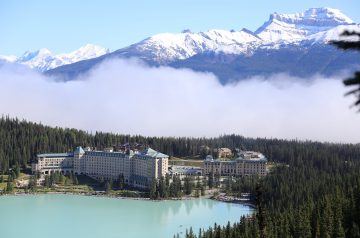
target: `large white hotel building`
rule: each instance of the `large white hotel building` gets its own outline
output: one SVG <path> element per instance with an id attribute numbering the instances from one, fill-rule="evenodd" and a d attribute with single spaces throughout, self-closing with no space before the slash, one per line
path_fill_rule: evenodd
<path id="1" fill-rule="evenodd" d="M 117 180 L 121 174 L 124 176 L 125 183 L 132 186 L 142 188 L 147 188 L 153 179 L 158 179 L 163 176 L 165 176 L 168 171 L 168 156 L 149 148 L 141 152 L 135 152 L 131 151 L 125 152 L 115 152 L 111 149 L 106 149 L 103 151 L 94 151 L 87 148 L 85 150 L 81 147 L 77 147 L 74 152 L 62 153 L 38 154 L 36 160 L 32 165 L 32 173 L 40 172 L 42 174 L 50 174 L 57 171 L 64 173 L 84 174 L 97 179 L 104 178 Z"/>
<path id="2" fill-rule="evenodd" d="M 218 174 L 224 176 L 266 176 L 266 165 L 267 161 L 266 157 L 262 154 L 258 152 L 250 151 L 242 151 L 239 153 L 239 157 L 233 160 L 228 160 L 214 159 L 210 156 L 205 159 L 204 164 L 204 174 L 211 174 L 209 173 Z"/>

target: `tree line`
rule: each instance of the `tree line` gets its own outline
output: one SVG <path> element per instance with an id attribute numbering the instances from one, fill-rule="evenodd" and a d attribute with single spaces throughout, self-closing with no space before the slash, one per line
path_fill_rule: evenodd
<path id="1" fill-rule="evenodd" d="M 315 143 L 297 152 L 297 157 L 280 160 L 284 163 L 277 166 L 266 176 L 262 178 L 247 177 L 228 179 L 225 183 L 225 190 L 232 195 L 241 192 L 250 192 L 252 201 L 257 207 L 256 213 L 247 217 L 242 217 L 239 222 L 223 226 L 215 225 L 208 229 L 197 232 L 188 229 L 185 238 L 224 238 L 233 237 L 260 238 L 265 237 L 274 238 L 278 237 L 315 238 L 321 237 L 327 238 L 360 237 L 360 155 L 356 150 L 357 145 L 350 146 L 346 145 L 326 145 Z"/>
<path id="2" fill-rule="evenodd" d="M 22 120 L 9 118 L 4 116 L 0 118 L 0 172 L 8 171 L 8 169 L 18 167 L 25 168 L 37 154 L 51 152 L 64 152 L 73 151 L 76 146 L 91 146 L 100 149 L 111 146 L 115 146 L 127 143 L 140 143 L 167 154 L 170 156 L 181 157 L 190 156 L 204 156 L 216 148 L 227 147 L 232 149 L 237 148 L 248 150 L 259 151 L 266 155 L 269 161 L 274 161 L 289 164 L 295 164 L 299 162 L 300 158 L 310 153 L 315 154 L 319 159 L 328 154 L 344 158 L 352 158 L 360 153 L 360 147 L 356 145 L 348 144 L 318 143 L 320 142 L 275 139 L 257 138 L 248 138 L 238 135 L 226 135 L 214 138 L 161 137 L 146 137 L 138 135 L 126 135 L 98 132 L 92 133 L 81 130 L 45 126 L 41 124 L 29 122 Z M 334 160 L 327 160 L 317 159 L 313 161 L 318 166 L 332 166 L 324 163 L 334 163 Z"/>

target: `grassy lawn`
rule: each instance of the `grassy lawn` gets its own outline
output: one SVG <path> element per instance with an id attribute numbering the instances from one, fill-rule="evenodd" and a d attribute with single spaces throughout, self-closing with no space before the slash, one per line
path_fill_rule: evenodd
<path id="1" fill-rule="evenodd" d="M 112 195 L 124 197 L 147 197 L 148 193 L 146 192 L 133 191 L 127 190 L 112 190 L 110 193 L 110 195 Z"/>
<path id="2" fill-rule="evenodd" d="M 8 175 L 1 175 L 0 173 L 0 178 L 2 176 L 4 180 L 4 182 L 6 182 L 8 178 Z"/>
<path id="3" fill-rule="evenodd" d="M 17 180 L 25 179 L 29 179 L 30 175 L 24 173 L 20 173 L 19 178 L 18 176 Z"/>
<path id="4" fill-rule="evenodd" d="M 44 193 L 53 192 L 65 192 L 82 193 L 93 192 L 92 188 L 86 185 L 57 185 L 51 188 L 43 187 L 37 187 L 36 192 Z"/>
<path id="5" fill-rule="evenodd" d="M 4 190 L 6 187 L 6 183 L 0 183 L 0 190 Z"/>
<path id="6" fill-rule="evenodd" d="M 203 165 L 203 160 L 193 159 L 189 159 L 177 158 L 171 157 L 173 158 L 169 159 L 169 165 L 174 165 L 191 166 L 202 167 Z"/>
<path id="7" fill-rule="evenodd" d="M 1 184 L 0 182 L 0 190 L 4 190 L 6 187 L 7 183 L 8 175 L 0 175 L 0 178 L 2 176 L 4 180 Z"/>

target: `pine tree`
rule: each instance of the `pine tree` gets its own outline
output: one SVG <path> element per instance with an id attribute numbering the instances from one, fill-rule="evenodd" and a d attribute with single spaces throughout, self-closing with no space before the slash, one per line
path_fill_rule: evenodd
<path id="1" fill-rule="evenodd" d="M 124 187 L 125 183 L 124 175 L 122 174 L 120 174 L 118 178 L 118 187 L 121 191 Z"/>
<path id="2" fill-rule="evenodd" d="M 37 184 L 37 180 L 35 175 L 34 175 L 30 177 L 29 181 L 28 188 L 30 191 L 31 192 L 35 192 L 36 190 Z"/>
<path id="3" fill-rule="evenodd" d="M 166 198 L 168 197 L 166 185 L 165 180 L 166 179 L 162 176 L 159 181 L 159 196 L 162 198 Z"/>
<path id="4" fill-rule="evenodd" d="M 334 229 L 334 233 L 333 238 L 345 238 L 345 233 L 343 228 L 342 223 L 340 219 L 336 219 L 336 221 L 334 225 L 335 225 Z"/>
<path id="5" fill-rule="evenodd" d="M 6 188 L 6 192 L 8 193 L 12 193 L 14 189 L 14 184 L 13 184 L 11 176 L 9 176 L 8 179 Z"/>
<path id="6" fill-rule="evenodd" d="M 157 183 L 155 179 L 152 179 L 150 186 L 150 188 L 149 195 L 150 199 L 156 199 L 157 193 Z"/>
<path id="7" fill-rule="evenodd" d="M 74 175 L 74 184 L 77 185 L 79 184 L 78 179 L 76 175 Z"/>
<path id="8" fill-rule="evenodd" d="M 184 191 L 186 195 L 191 195 L 191 194 L 193 190 L 193 184 L 192 177 L 188 176 L 187 175 L 184 179 Z"/>
<path id="9" fill-rule="evenodd" d="M 201 196 L 205 196 L 205 187 L 202 183 L 200 188 L 201 192 Z"/>
<path id="10" fill-rule="evenodd" d="M 356 72 L 352 78 L 345 79 L 343 82 L 346 86 L 356 86 L 356 88 L 348 92 L 347 95 L 355 95 L 357 98 L 356 102 L 353 104 L 357 107 L 360 103 L 360 71 Z M 344 40 L 340 41 L 333 41 L 332 43 L 336 45 L 338 47 L 345 50 L 360 50 L 360 40 L 356 41 L 351 41 Z M 357 36 L 359 39 L 360 35 L 360 32 L 354 32 L 346 31 L 342 34 L 343 36 L 352 37 Z"/>
<path id="11" fill-rule="evenodd" d="M 208 185 L 211 190 L 214 186 L 214 173 L 212 172 L 210 172 L 208 178 Z"/>
<path id="12" fill-rule="evenodd" d="M 105 186 L 105 190 L 106 194 L 110 194 L 111 190 L 111 184 L 109 180 L 107 182 L 106 180 Z"/>
<path id="13" fill-rule="evenodd" d="M 349 237 L 352 238 L 356 238 L 360 237 L 360 230 L 358 225 L 354 222 L 353 221 L 350 229 L 349 232 Z"/>
<path id="14" fill-rule="evenodd" d="M 226 191 L 226 194 L 230 194 L 232 190 L 232 176 L 229 176 L 226 181 L 226 189 L 225 187 Z"/>
<path id="15" fill-rule="evenodd" d="M 219 173 L 216 173 L 215 176 L 215 180 L 214 178 L 215 182 L 215 187 L 218 188 L 220 187 L 220 178 L 221 178 Z"/>
<path id="16" fill-rule="evenodd" d="M 266 218 L 264 206 L 263 201 L 263 189 L 261 184 L 259 182 L 256 187 L 256 204 L 257 210 L 256 217 L 258 221 L 258 223 L 260 238 L 266 238 Z"/>

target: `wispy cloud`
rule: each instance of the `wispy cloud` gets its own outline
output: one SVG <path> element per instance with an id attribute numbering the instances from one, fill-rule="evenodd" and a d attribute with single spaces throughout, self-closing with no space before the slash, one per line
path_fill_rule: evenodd
<path id="1" fill-rule="evenodd" d="M 231 85 L 221 86 L 214 75 L 164 67 L 152 68 L 133 60 L 112 60 L 102 64 L 87 75 L 70 82 L 56 82 L 52 79 L 26 69 L 4 64 L 0 69 L 0 113 L 54 126 L 73 127 L 94 132 L 98 130 L 111 132 L 163 136 L 217 136 L 221 134 L 235 133 L 251 137 L 267 137 L 308 139 L 324 141 L 349 142 L 358 142 L 360 138 L 360 130 L 359 115 L 349 107 L 353 99 L 343 97 L 346 90 L 338 79 L 318 76 L 305 80 L 301 80 L 285 75 L 275 75 L 266 81 L 259 76 Z"/>

